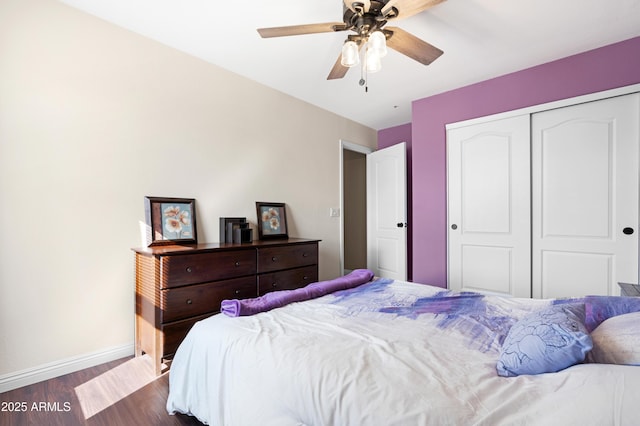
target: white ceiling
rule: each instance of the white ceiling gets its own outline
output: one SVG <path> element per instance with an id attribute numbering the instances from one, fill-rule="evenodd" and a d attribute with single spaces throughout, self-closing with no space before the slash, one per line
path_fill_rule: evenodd
<path id="1" fill-rule="evenodd" d="M 326 77 L 337 58 L 347 33 L 326 33 L 266 39 L 259 38 L 256 28 L 342 21 L 342 0 L 248 0 L 242 1 L 196 0 L 62 0 L 62 2 L 258 82 L 378 130 L 410 122 L 412 101 L 640 35 L 640 0 L 449 0 L 412 17 L 391 21 L 390 25 L 397 26 L 442 49 L 446 53 L 427 67 L 392 50 L 384 59 L 381 72 L 369 76 L 367 93 L 358 83 L 361 71 L 351 68 L 344 79 L 327 81 Z"/>

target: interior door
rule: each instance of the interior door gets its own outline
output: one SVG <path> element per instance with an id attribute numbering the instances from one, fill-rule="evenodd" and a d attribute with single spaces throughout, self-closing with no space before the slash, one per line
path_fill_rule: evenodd
<path id="1" fill-rule="evenodd" d="M 638 252 L 639 138 L 640 94 L 633 94 L 537 113 L 532 118 L 532 276 L 534 297 L 547 298 L 594 294 L 619 295 L 618 282 L 638 283 Z"/>
<path id="2" fill-rule="evenodd" d="M 448 214 L 448 278 L 449 288 L 457 291 L 466 290 L 524 297 L 531 297 L 530 250 L 530 115 L 524 115 L 447 130 Z"/>
<path id="3" fill-rule="evenodd" d="M 406 145 L 405 142 L 367 154 L 366 167 L 367 193 L 367 266 L 378 276 L 401 280 L 407 280 L 407 202 L 406 179 Z"/>

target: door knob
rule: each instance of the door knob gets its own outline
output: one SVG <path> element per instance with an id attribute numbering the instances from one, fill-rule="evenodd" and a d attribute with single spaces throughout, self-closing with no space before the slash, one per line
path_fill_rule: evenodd
<path id="1" fill-rule="evenodd" d="M 634 229 L 630 227 L 625 227 L 622 232 L 626 235 L 630 235 L 634 233 Z"/>
<path id="2" fill-rule="evenodd" d="M 457 229 L 457 225 L 456 224 L 452 224 L 451 227 L 451 229 L 455 230 Z"/>
<path id="3" fill-rule="evenodd" d="M 397 222 L 397 227 L 400 228 L 406 227 L 407 226 L 406 223 L 399 222 L 398 224 Z"/>

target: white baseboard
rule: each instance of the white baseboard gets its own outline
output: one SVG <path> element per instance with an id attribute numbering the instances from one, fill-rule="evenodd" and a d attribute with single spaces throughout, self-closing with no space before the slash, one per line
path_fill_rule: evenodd
<path id="1" fill-rule="evenodd" d="M 6 392 L 15 389 L 67 374 L 126 357 L 130 356 L 134 354 L 134 344 L 128 344 L 91 353 L 65 359 L 45 364 L 35 367 L 11 373 L 0 375 L 0 393 Z"/>

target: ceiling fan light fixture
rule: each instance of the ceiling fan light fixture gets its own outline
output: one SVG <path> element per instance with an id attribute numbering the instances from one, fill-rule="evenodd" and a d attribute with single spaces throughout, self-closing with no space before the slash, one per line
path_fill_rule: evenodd
<path id="1" fill-rule="evenodd" d="M 346 67 L 352 67 L 358 65 L 359 61 L 359 49 L 357 44 L 353 41 L 348 40 L 343 44 L 342 51 L 342 55 L 341 64 Z"/>
<path id="2" fill-rule="evenodd" d="M 368 42 L 369 48 L 374 49 L 378 54 L 380 58 L 385 56 L 387 53 L 386 38 L 383 32 L 379 30 L 375 30 L 377 31 L 373 31 L 369 37 Z"/>
<path id="3" fill-rule="evenodd" d="M 371 47 L 367 47 L 365 61 L 365 69 L 367 73 L 373 73 L 377 72 L 381 70 L 381 58 L 377 50 L 376 50 Z"/>
<path id="4" fill-rule="evenodd" d="M 349 31 L 340 53 L 326 79 L 334 80 L 343 78 L 351 67 L 359 66 L 361 73 L 361 85 L 366 82 L 364 73 L 378 72 L 381 68 L 381 58 L 385 56 L 390 48 L 424 65 L 428 65 L 444 53 L 443 51 L 408 32 L 396 27 L 386 27 L 387 22 L 399 17 L 404 18 L 417 14 L 445 0 L 343 0 L 342 12 L 342 22 L 330 22 L 266 28 L 259 28 L 258 32 L 262 38 L 266 38 Z"/>

